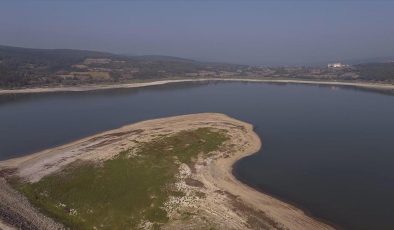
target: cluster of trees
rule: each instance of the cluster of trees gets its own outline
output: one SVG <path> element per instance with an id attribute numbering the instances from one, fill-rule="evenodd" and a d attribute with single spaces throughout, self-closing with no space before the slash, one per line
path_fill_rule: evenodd
<path id="1" fill-rule="evenodd" d="M 375 63 L 361 64 L 356 66 L 357 71 L 360 76 L 360 78 L 365 80 L 372 81 L 379 81 L 390 82 L 394 83 L 394 62 L 388 62 L 386 63 Z"/>

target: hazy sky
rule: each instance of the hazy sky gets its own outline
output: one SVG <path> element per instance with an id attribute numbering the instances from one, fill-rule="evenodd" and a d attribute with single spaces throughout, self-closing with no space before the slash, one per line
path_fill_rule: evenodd
<path id="1" fill-rule="evenodd" d="M 0 44 L 38 48 L 68 48 L 101 50 L 129 54 L 156 54 L 177 56 L 202 60 L 265 65 L 288 65 L 312 63 L 357 58 L 394 56 L 394 1 L 362 0 L 332 0 L 286 1 L 282 0 L 270 1 L 210 1 L 206 0 L 196 1 L 83 1 L 20 1 L 16 0 L 0 1 Z"/>

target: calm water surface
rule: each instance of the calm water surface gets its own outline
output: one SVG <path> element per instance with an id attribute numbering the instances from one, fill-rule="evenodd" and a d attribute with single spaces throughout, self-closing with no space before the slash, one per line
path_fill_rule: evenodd
<path id="1" fill-rule="evenodd" d="M 136 89 L 113 90 L 90 92 L 58 93 L 0 96 L 0 159 L 7 159 L 58 145 L 106 130 L 142 120 L 166 116 L 200 112 L 220 112 L 254 124 L 257 132 L 263 141 L 263 148 L 259 153 L 243 159 L 236 164 L 235 173 L 239 179 L 250 185 L 296 204 L 306 209 L 316 216 L 333 222 L 348 229 L 394 229 L 394 96 L 351 89 L 296 85 L 279 85 L 255 83 L 227 83 L 209 84 L 183 83 L 179 84 Z"/>

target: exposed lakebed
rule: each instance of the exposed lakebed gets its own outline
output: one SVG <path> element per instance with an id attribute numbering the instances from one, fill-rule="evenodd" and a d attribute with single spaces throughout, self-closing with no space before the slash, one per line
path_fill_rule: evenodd
<path id="1" fill-rule="evenodd" d="M 84 92 L 16 95 L 0 95 L 0 159 L 8 159 L 69 142 L 86 136 L 134 122 L 153 118 L 200 112 L 220 112 L 255 125 L 256 131 L 262 139 L 263 147 L 259 153 L 242 159 L 236 164 L 235 173 L 239 179 L 248 184 L 285 200 L 289 200 L 311 212 L 315 216 L 328 220 L 346 228 L 357 229 L 390 229 L 394 224 L 392 217 L 394 213 L 394 96 L 352 89 L 298 85 L 282 85 L 255 83 L 180 83 L 175 84 L 136 89 L 124 89 Z"/>

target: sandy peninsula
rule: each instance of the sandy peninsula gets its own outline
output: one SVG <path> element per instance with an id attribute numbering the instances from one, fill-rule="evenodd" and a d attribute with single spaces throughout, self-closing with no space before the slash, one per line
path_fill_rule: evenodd
<path id="1" fill-rule="evenodd" d="M 194 79 L 180 79 L 162 80 L 147 82 L 130 83 L 112 84 L 92 85 L 88 85 L 71 87 L 67 86 L 63 87 L 34 88 L 18 89 L 0 89 L 0 94 L 18 94 L 35 93 L 58 92 L 70 92 L 89 91 L 98 90 L 115 89 L 136 88 L 168 84 L 174 83 L 191 82 L 206 82 L 213 81 L 236 82 L 253 82 L 270 83 L 293 84 L 323 85 L 330 86 L 343 86 L 354 87 L 364 89 L 376 90 L 381 91 L 394 91 L 394 84 L 373 83 L 359 82 L 350 82 L 332 81 L 312 80 L 280 79 L 276 79 L 234 78 L 196 78 Z"/>
<path id="2" fill-rule="evenodd" d="M 0 199 L 1 203 L 0 208 L 0 226 L 7 226 L 11 224 L 17 227 L 21 227 L 20 221 L 35 228 L 31 229 L 55 229 L 62 228 L 62 225 L 44 216 L 21 195 L 10 187 L 4 178 L 17 175 L 27 181 L 34 182 L 38 181 L 45 176 L 63 169 L 67 165 L 77 160 L 86 160 L 100 162 L 112 158 L 122 150 L 131 149 L 136 145 L 136 141 L 143 142 L 152 140 L 158 136 L 171 134 L 186 130 L 191 130 L 199 128 L 208 128 L 224 130 L 230 138 L 221 150 L 205 158 L 199 157 L 194 166 L 190 167 L 184 164 L 180 166 L 177 187 L 185 193 L 185 197 L 171 199 L 166 205 L 170 221 L 161 228 L 166 229 L 194 229 L 203 227 L 206 222 L 214 223 L 216 228 L 221 229 L 332 229 L 334 228 L 307 215 L 300 209 L 258 191 L 240 182 L 233 176 L 232 171 L 234 163 L 243 157 L 257 152 L 261 146 L 261 141 L 250 124 L 234 119 L 222 114 L 212 113 L 202 113 L 150 120 L 129 125 L 92 136 L 61 146 L 43 151 L 30 155 L 0 162 Z M 188 220 L 179 217 L 179 209 L 199 214 Z M 190 196 L 197 193 L 204 193 L 206 196 L 195 199 Z"/>

